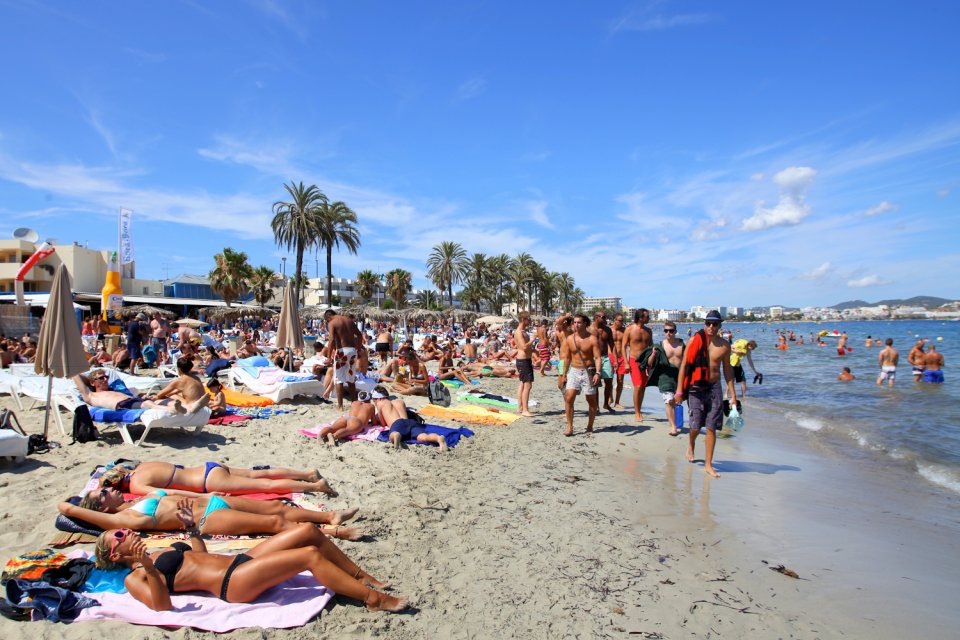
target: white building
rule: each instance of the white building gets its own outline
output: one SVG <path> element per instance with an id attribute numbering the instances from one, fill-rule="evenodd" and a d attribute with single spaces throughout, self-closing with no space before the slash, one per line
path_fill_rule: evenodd
<path id="1" fill-rule="evenodd" d="M 689 316 L 693 319 L 700 319 L 705 318 L 708 312 L 714 310 L 718 311 L 724 318 L 727 314 L 727 307 L 723 306 L 709 306 L 697 305 L 690 308 Z"/>
<path id="2" fill-rule="evenodd" d="M 595 307 L 600 307 L 616 311 L 622 311 L 622 298 L 618 297 L 584 297 L 582 304 L 579 310 L 582 313 L 588 312 Z"/>
<path id="3" fill-rule="evenodd" d="M 781 306 L 773 306 L 769 308 L 769 314 L 771 318 L 783 317 L 784 312 L 784 308 Z"/>
<path id="4" fill-rule="evenodd" d="M 686 311 L 671 309 L 661 309 L 657 311 L 655 319 L 659 322 L 671 321 L 676 322 L 685 320 L 687 315 Z"/>

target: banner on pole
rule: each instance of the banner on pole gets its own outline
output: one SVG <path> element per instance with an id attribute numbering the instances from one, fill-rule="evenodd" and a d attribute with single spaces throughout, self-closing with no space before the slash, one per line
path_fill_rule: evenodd
<path id="1" fill-rule="evenodd" d="M 121 207 L 120 212 L 120 265 L 127 264 L 134 262 L 134 254 L 132 238 L 132 231 L 131 227 L 132 223 L 132 211 Z"/>

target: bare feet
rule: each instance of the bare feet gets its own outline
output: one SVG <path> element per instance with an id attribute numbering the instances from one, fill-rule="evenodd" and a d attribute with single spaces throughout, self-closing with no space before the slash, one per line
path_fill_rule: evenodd
<path id="1" fill-rule="evenodd" d="M 673 436 L 678 436 L 680 432 L 675 429 L 668 434 L 668 435 Z"/>
<path id="2" fill-rule="evenodd" d="M 616 413 L 614 409 L 608 405 L 604 407 L 605 410 L 610 413 Z"/>
<path id="3" fill-rule="evenodd" d="M 716 470 L 711 467 L 705 467 L 704 471 L 709 475 L 715 478 L 719 479 L 720 475 Z"/>
<path id="4" fill-rule="evenodd" d="M 635 421 L 638 422 L 642 422 L 644 418 L 643 417 L 642 413 L 635 413 Z"/>
<path id="5" fill-rule="evenodd" d="M 564 436 L 569 437 L 573 436 L 573 432 L 572 428 L 571 428 L 564 433 Z"/>
<path id="6" fill-rule="evenodd" d="M 313 483 L 315 489 L 328 495 L 332 497 L 336 497 L 340 494 L 336 490 L 332 489 L 329 484 L 325 479 L 321 478 L 315 483 Z"/>
<path id="7" fill-rule="evenodd" d="M 623 404 L 617 403 L 614 406 L 614 408 L 618 410 L 622 410 L 626 408 L 622 405 Z"/>
<path id="8" fill-rule="evenodd" d="M 408 598 L 400 596 L 400 597 L 391 596 L 371 589 L 365 601 L 368 610 L 375 611 L 401 612 L 408 608 Z"/>
<path id="9" fill-rule="evenodd" d="M 354 508 L 350 509 L 332 511 L 333 516 L 332 516 L 330 524 L 335 525 L 339 525 L 353 518 L 358 512 L 360 508 Z"/>
<path id="10" fill-rule="evenodd" d="M 537 415 L 533 413 L 528 411 L 524 411 L 526 412 L 523 412 L 519 415 L 526 417 L 534 417 Z"/>
<path id="11" fill-rule="evenodd" d="M 694 462 L 694 452 L 692 447 L 688 446 L 686 453 L 686 457 L 689 463 L 690 462 Z"/>
<path id="12" fill-rule="evenodd" d="M 209 402 L 211 398 L 208 394 L 204 393 L 201 397 L 186 407 L 186 413 L 192 414 L 205 407 L 208 406 Z"/>
<path id="13" fill-rule="evenodd" d="M 375 589 L 382 590 L 390 588 L 391 584 L 389 581 L 381 581 L 361 570 L 359 574 L 358 579 L 368 586 Z"/>
<path id="14" fill-rule="evenodd" d="M 173 407 L 175 413 L 182 415 L 186 414 L 187 412 L 182 403 L 181 400 L 178 399 L 174 401 Z"/>
<path id="15" fill-rule="evenodd" d="M 439 451 L 440 453 L 444 453 L 448 451 L 448 446 L 446 440 L 446 439 L 441 436 L 439 443 Z"/>
<path id="16" fill-rule="evenodd" d="M 400 449 L 402 444 L 401 438 L 399 433 L 394 432 L 389 434 L 389 441 L 392 446 L 396 449 Z"/>
<path id="17" fill-rule="evenodd" d="M 333 434 L 329 432 L 326 436 L 326 440 L 327 446 L 331 448 L 336 446 L 337 442 Z"/>
<path id="18" fill-rule="evenodd" d="M 327 527 L 320 528 L 327 536 L 343 540 L 354 541 L 358 541 L 362 539 L 364 534 L 362 530 L 354 527 L 339 526 Z"/>

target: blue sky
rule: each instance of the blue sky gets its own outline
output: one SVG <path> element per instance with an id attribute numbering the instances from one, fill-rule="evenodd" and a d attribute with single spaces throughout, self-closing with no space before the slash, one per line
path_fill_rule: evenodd
<path id="1" fill-rule="evenodd" d="M 352 278 L 361 269 L 409 268 L 418 287 L 426 285 L 424 260 L 433 244 L 456 240 L 472 253 L 528 253 L 553 271 L 569 271 L 588 295 L 618 295 L 635 306 L 821 304 L 926 294 L 960 299 L 960 37 L 960 4 L 952 2 L 788 3 L 665 1 L 617 2 L 282 2 L 278 1 L 42 2 L 0 0 L 0 237 L 23 225 L 61 241 L 113 248 L 119 207 L 133 208 L 138 277 L 209 272 L 214 254 L 226 246 L 247 252 L 252 263 L 279 267 L 281 255 L 269 230 L 272 203 L 284 197 L 283 183 L 304 180 L 352 207 L 360 217 L 360 255 L 334 254 L 334 275 Z"/>

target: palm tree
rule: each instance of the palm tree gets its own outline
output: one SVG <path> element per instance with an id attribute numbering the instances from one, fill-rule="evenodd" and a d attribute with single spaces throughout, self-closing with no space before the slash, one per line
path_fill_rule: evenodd
<path id="1" fill-rule="evenodd" d="M 481 283 L 470 281 L 460 292 L 460 299 L 465 308 L 467 306 L 472 306 L 476 312 L 480 310 L 480 304 L 483 300 L 487 299 L 488 291 Z"/>
<path id="2" fill-rule="evenodd" d="M 514 301 L 517 305 L 517 312 L 523 308 L 525 287 L 531 278 L 531 271 L 534 261 L 530 255 L 524 252 L 519 254 L 511 260 L 507 272 L 513 285 Z"/>
<path id="3" fill-rule="evenodd" d="M 482 253 L 473 253 L 467 261 L 466 273 L 465 280 L 467 284 L 477 284 L 481 286 L 485 286 L 489 279 L 488 257 Z"/>
<path id="4" fill-rule="evenodd" d="M 572 293 L 575 287 L 575 282 L 568 272 L 562 272 L 558 274 L 556 286 L 561 308 L 565 311 L 572 311 L 570 302 Z"/>
<path id="5" fill-rule="evenodd" d="M 398 309 L 403 309 L 407 294 L 411 288 L 412 276 L 410 272 L 400 268 L 396 268 L 385 274 L 386 286 L 387 295 L 393 300 Z"/>
<path id="6" fill-rule="evenodd" d="M 368 269 L 358 273 L 355 280 L 355 291 L 364 303 L 368 302 L 380 284 L 380 275 Z"/>
<path id="7" fill-rule="evenodd" d="M 447 289 L 450 306 L 453 307 L 453 299 L 452 288 L 453 284 L 461 282 L 467 271 L 466 252 L 460 244 L 455 242 L 445 241 L 434 247 L 427 261 L 428 276 L 435 285 L 442 291 Z"/>
<path id="8" fill-rule="evenodd" d="M 551 315 L 554 310 L 554 306 L 558 298 L 558 294 L 560 281 L 560 274 L 555 272 L 546 272 L 539 291 L 539 304 L 541 311 L 544 315 Z"/>
<path id="9" fill-rule="evenodd" d="M 328 305 L 332 295 L 332 254 L 334 246 L 339 248 L 341 244 L 351 253 L 356 255 L 360 244 L 359 230 L 354 226 L 357 222 L 357 216 L 347 205 L 340 201 L 331 203 L 324 201 L 319 207 L 317 245 L 326 249 L 326 298 Z"/>
<path id="10" fill-rule="evenodd" d="M 303 270 L 303 256 L 305 249 L 319 244 L 320 228 L 318 219 L 320 207 L 328 203 L 327 197 L 314 184 L 306 188 L 302 182 L 295 184 L 291 183 L 283 185 L 292 200 L 288 202 L 278 201 L 273 204 L 274 215 L 271 225 L 277 245 L 286 247 L 288 251 L 293 247 L 296 253 L 296 262 L 294 274 L 301 274 Z M 294 288 L 299 298 L 302 289 L 300 278 L 294 278 Z"/>
<path id="11" fill-rule="evenodd" d="M 509 283 L 509 268 L 511 260 L 507 254 L 500 254 L 487 259 L 489 283 L 491 287 L 495 290 L 495 297 L 493 300 L 493 305 L 496 313 L 501 314 L 504 300 L 504 285 Z"/>
<path id="12" fill-rule="evenodd" d="M 439 309 L 440 304 L 440 296 L 438 296 L 437 292 L 432 290 L 422 290 L 416 294 L 416 306 L 423 309 Z"/>
<path id="13" fill-rule="evenodd" d="M 260 266 L 253 270 L 250 280 L 250 285 L 255 299 L 260 306 L 265 306 L 271 299 L 274 293 L 273 288 L 277 275 L 272 268 L 265 266 Z"/>
<path id="14" fill-rule="evenodd" d="M 575 287 L 570 294 L 570 299 L 571 311 L 578 313 L 583 304 L 585 296 L 585 292 L 579 287 Z"/>
<path id="15" fill-rule="evenodd" d="M 249 280 L 253 274 L 253 270 L 248 263 L 246 253 L 233 250 L 226 246 L 223 252 L 214 256 L 216 267 L 208 274 L 212 290 L 223 298 L 229 308 L 230 303 L 249 290 Z"/>

